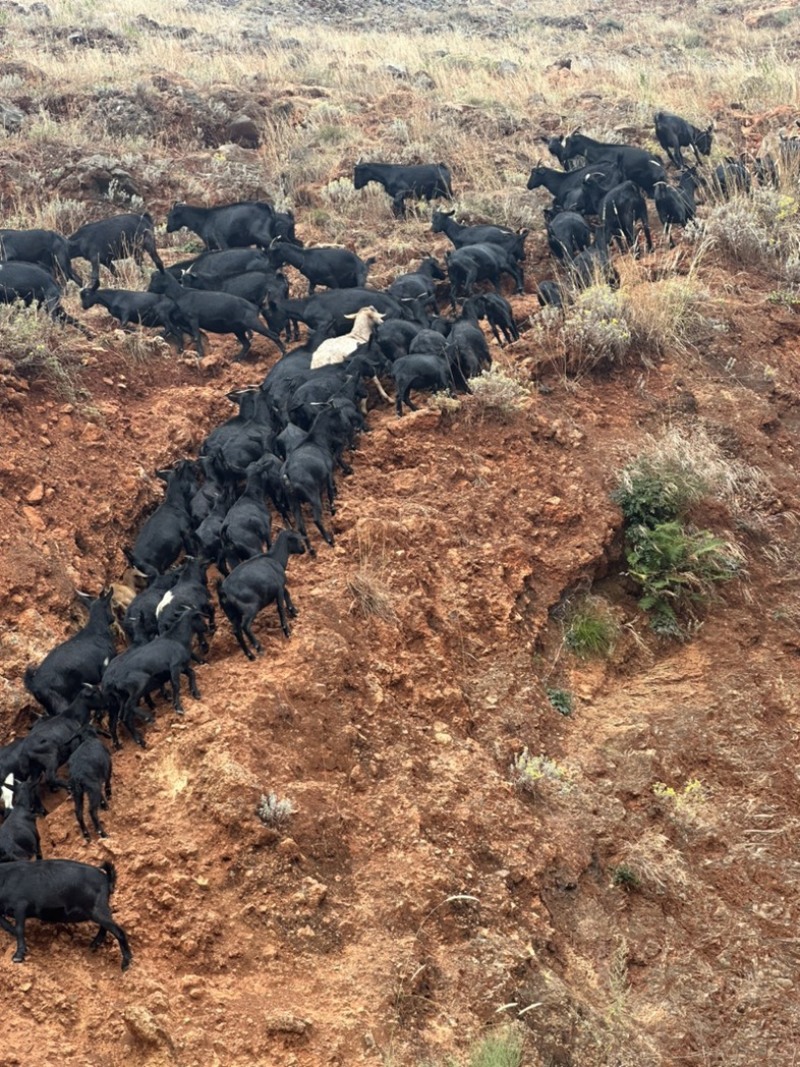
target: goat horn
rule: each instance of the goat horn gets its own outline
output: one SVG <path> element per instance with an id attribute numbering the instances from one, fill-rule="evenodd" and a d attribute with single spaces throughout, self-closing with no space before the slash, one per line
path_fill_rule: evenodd
<path id="1" fill-rule="evenodd" d="M 566 136 L 571 136 L 576 133 L 581 129 L 581 125 L 579 124 L 571 130 L 569 134 Z"/>

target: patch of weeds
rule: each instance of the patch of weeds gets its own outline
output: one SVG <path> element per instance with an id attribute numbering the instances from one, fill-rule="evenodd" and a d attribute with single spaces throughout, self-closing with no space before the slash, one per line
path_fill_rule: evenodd
<path id="1" fill-rule="evenodd" d="M 654 783 L 652 789 L 655 796 L 678 812 L 692 811 L 704 803 L 707 798 L 707 789 L 700 780 L 695 778 L 688 780 L 682 788 L 676 789 L 661 782 Z"/>
<path id="2" fill-rule="evenodd" d="M 564 638 L 565 645 L 580 658 L 607 657 L 611 654 L 619 632 L 619 626 L 611 614 L 608 604 L 602 598 L 585 596 L 569 610 L 565 623 Z"/>
<path id="3" fill-rule="evenodd" d="M 777 189 L 763 187 L 753 191 L 750 196 L 738 195 L 713 207 L 706 222 L 706 233 L 713 246 L 719 249 L 735 262 L 747 267 L 761 266 L 772 270 L 791 283 L 800 280 L 800 201 L 797 196 Z"/>
<path id="4" fill-rule="evenodd" d="M 623 300 L 619 292 L 604 283 L 590 286 L 579 293 L 571 307 L 566 310 L 561 332 L 567 351 L 567 366 L 572 371 L 583 371 L 592 369 L 602 363 L 620 363 L 631 350 L 632 332 L 625 317 Z"/>
<path id="5" fill-rule="evenodd" d="M 332 180 L 321 188 L 320 193 L 322 199 L 332 206 L 340 210 L 350 209 L 361 200 L 360 193 L 355 188 L 350 178 L 343 177 Z"/>
<path id="6" fill-rule="evenodd" d="M 561 792 L 565 793 L 570 791 L 572 784 L 567 770 L 554 760 L 544 755 L 532 756 L 526 746 L 523 751 L 515 756 L 510 768 L 511 779 L 514 786 L 524 792 L 535 794 L 540 784 L 544 781 L 558 783 Z"/>
<path id="7" fill-rule="evenodd" d="M 767 295 L 767 300 L 774 305 L 786 307 L 792 309 L 796 308 L 800 301 L 800 292 L 793 288 L 783 288 L 770 291 Z"/>
<path id="8" fill-rule="evenodd" d="M 694 608 L 705 603 L 710 597 L 715 585 L 732 579 L 741 573 L 743 566 L 741 554 L 737 547 L 705 530 L 693 530 L 676 521 L 649 527 L 640 524 L 628 531 L 626 554 L 629 575 L 641 588 L 640 608 L 649 613 L 651 628 L 662 636 L 685 637 L 685 631 L 678 616 L 685 614 L 694 619 Z"/>
<path id="9" fill-rule="evenodd" d="M 638 525 L 652 526 L 672 521 L 685 514 L 691 505 L 697 502 L 707 490 L 707 484 L 702 472 L 687 464 L 684 456 L 658 453 L 654 450 L 640 454 L 622 470 L 618 488 L 612 492 L 611 498 L 620 508 L 627 525 Z"/>
<path id="10" fill-rule="evenodd" d="M 450 422 L 454 421 L 455 416 L 461 411 L 463 401 L 457 397 L 451 397 L 448 393 L 442 392 L 438 392 L 431 395 L 427 400 L 427 406 L 439 412 L 442 418 Z"/>
<path id="11" fill-rule="evenodd" d="M 19 374 L 27 378 L 37 378 L 47 380 L 63 398 L 75 404 L 84 393 L 80 385 L 79 365 L 74 354 L 74 331 L 54 321 L 45 311 L 18 302 L 0 306 L 0 354 L 11 362 Z"/>
<path id="12" fill-rule="evenodd" d="M 628 865 L 624 863 L 610 869 L 612 887 L 619 887 L 629 891 L 637 890 L 641 884 L 640 878 L 634 870 Z"/>
<path id="13" fill-rule="evenodd" d="M 468 384 L 472 390 L 473 398 L 469 408 L 470 414 L 476 414 L 481 417 L 493 418 L 503 422 L 509 422 L 522 410 L 529 393 L 528 388 L 515 378 L 509 375 L 495 364 L 490 370 L 484 370 L 479 377 L 471 378 Z"/>
<path id="14" fill-rule="evenodd" d="M 365 617 L 373 615 L 388 621 L 396 618 L 392 594 L 389 588 L 378 573 L 368 567 L 362 566 L 347 582 L 347 588 L 352 598 L 350 609 Z"/>
<path id="15" fill-rule="evenodd" d="M 573 708 L 573 698 L 571 692 L 566 689 L 546 687 L 545 692 L 548 699 L 554 709 L 563 716 L 568 717 L 572 714 Z"/>
<path id="16" fill-rule="evenodd" d="M 524 1037 L 520 1029 L 510 1026 L 506 1026 L 493 1031 L 478 1041 L 470 1051 L 468 1063 L 469 1067 L 521 1067 L 524 1049 Z"/>
<path id="17" fill-rule="evenodd" d="M 262 796 L 257 810 L 258 816 L 266 826 L 279 829 L 284 827 L 298 810 L 292 801 L 287 798 L 279 798 L 276 793 L 272 792 Z"/>

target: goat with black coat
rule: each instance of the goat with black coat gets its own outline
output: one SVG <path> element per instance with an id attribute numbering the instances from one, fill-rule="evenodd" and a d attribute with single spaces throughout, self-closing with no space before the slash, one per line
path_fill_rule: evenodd
<path id="1" fill-rule="evenodd" d="M 604 283 L 614 288 L 619 286 L 619 275 L 609 258 L 607 248 L 600 243 L 579 253 L 568 265 L 567 276 L 572 287 L 579 289 L 587 288 L 596 284 Z"/>
<path id="2" fill-rule="evenodd" d="M 173 300 L 177 308 L 174 317 L 180 328 L 191 335 L 199 358 L 204 355 L 204 344 L 200 333 L 201 329 L 211 333 L 234 334 L 241 345 L 240 351 L 233 357 L 235 362 L 242 360 L 250 349 L 252 333 L 256 333 L 271 339 L 283 354 L 285 349 L 279 335 L 261 323 L 257 309 L 247 301 L 229 293 L 198 291 L 184 288 L 168 273 L 151 277 L 150 291 L 162 293 Z"/>
<path id="3" fill-rule="evenodd" d="M 196 275 L 186 271 L 179 280 L 185 288 L 206 291 L 216 291 L 236 296 L 247 301 L 260 310 L 269 300 L 283 299 L 289 296 L 289 283 L 284 274 L 274 271 L 254 271 L 250 270 L 236 276 L 217 281 L 202 275 Z"/>
<path id="4" fill-rule="evenodd" d="M 90 817 L 98 837 L 105 838 L 107 835 L 98 816 L 98 809 L 107 809 L 112 793 L 111 783 L 112 775 L 112 763 L 110 753 L 100 739 L 94 727 L 88 726 L 81 733 L 81 741 L 69 757 L 68 768 L 69 789 L 73 797 L 76 817 L 80 829 L 86 841 L 90 841 L 90 835 L 84 820 L 84 796 L 88 797 Z"/>
<path id="5" fill-rule="evenodd" d="M 320 412 L 320 408 L 336 397 L 346 398 L 355 403 L 366 398 L 367 394 L 362 384 L 362 378 L 375 376 L 379 369 L 371 357 L 362 351 L 345 362 L 332 365 L 310 373 L 311 377 L 296 386 L 289 399 L 287 408 L 288 418 L 303 429 L 310 430 Z"/>
<path id="6" fill-rule="evenodd" d="M 221 551 L 221 528 L 228 511 L 236 499 L 236 486 L 231 482 L 225 486 L 215 501 L 211 509 L 195 529 L 195 538 L 199 553 L 204 559 L 217 560 Z"/>
<path id="7" fill-rule="evenodd" d="M 43 774 L 47 787 L 53 792 L 67 788 L 67 782 L 57 777 L 57 770 L 67 759 L 74 747 L 81 732 L 89 723 L 92 717 L 102 706 L 102 698 L 98 686 L 86 684 L 72 702 L 58 715 L 37 720 L 24 740 L 21 753 L 21 763 L 24 769 L 24 775 L 38 781 Z"/>
<path id="8" fill-rule="evenodd" d="M 590 246 L 592 235 L 591 229 L 582 215 L 572 211 L 566 211 L 554 214 L 547 208 L 545 213 L 547 241 L 551 252 L 557 259 L 563 261 L 571 259 L 586 248 Z"/>
<path id="9" fill-rule="evenodd" d="M 36 820 L 37 815 L 45 816 L 46 812 L 40 799 L 38 782 L 18 780 L 13 785 L 13 806 L 0 827 L 0 863 L 19 860 L 28 860 L 35 856 L 37 860 L 42 861 L 41 843 Z"/>
<path id="10" fill-rule="evenodd" d="M 70 279 L 80 286 L 83 282 L 71 265 L 68 240 L 57 232 L 43 229 L 17 230 L 11 229 L 0 229 L 0 259 L 11 261 L 22 261 L 37 265 L 55 277 L 55 271 L 59 271 L 65 282 Z"/>
<path id="11" fill-rule="evenodd" d="M 294 267 L 308 279 L 308 295 L 312 296 L 317 285 L 333 289 L 363 288 L 370 267 L 375 261 L 373 257 L 364 262 L 356 253 L 341 247 L 323 247 L 301 248 L 277 238 L 270 244 L 269 255 L 273 268 L 288 264 Z"/>
<path id="12" fill-rule="evenodd" d="M 129 967 L 132 957 L 125 932 L 113 919 L 108 902 L 116 884 L 116 870 L 110 861 L 104 862 L 99 868 L 70 860 L 44 860 L 33 864 L 20 860 L 0 866 L 0 927 L 16 938 L 17 946 L 12 958 L 14 963 L 22 963 L 26 957 L 25 924 L 27 919 L 36 918 L 52 923 L 96 922 L 99 928 L 90 946 L 93 951 L 100 947 L 110 932 L 119 944 L 122 956 L 122 971 Z"/>
<path id="13" fill-rule="evenodd" d="M 456 308 L 456 298 L 460 293 L 469 296 L 475 283 L 479 281 L 489 281 L 497 291 L 500 287 L 501 275 L 505 273 L 510 274 L 514 279 L 517 293 L 524 292 L 524 281 L 522 269 L 512 255 L 498 245 L 484 244 L 468 245 L 445 255 L 450 280 L 451 300 L 452 307 Z"/>
<path id="14" fill-rule="evenodd" d="M 146 577 L 153 577 L 164 572 L 177 558 L 183 548 L 189 555 L 193 550 L 192 524 L 189 508 L 192 497 L 197 487 L 194 461 L 180 460 L 173 469 L 157 471 L 157 475 L 167 486 L 165 497 L 153 514 L 147 520 L 139 533 L 131 550 L 124 549 L 125 556 L 130 564 Z"/>
<path id="15" fill-rule="evenodd" d="M 327 405 L 316 417 L 305 440 L 287 458 L 283 465 L 281 473 L 287 498 L 291 506 L 296 528 L 300 533 L 310 554 L 316 553 L 309 539 L 302 511 L 303 503 L 310 504 L 314 523 L 328 545 L 334 545 L 333 534 L 326 530 L 322 521 L 322 491 L 327 490 L 330 514 L 334 515 L 336 490 L 333 478 L 333 472 L 337 457 L 349 442 L 351 434 L 349 421 L 340 409 Z"/>
<path id="16" fill-rule="evenodd" d="M 206 283 L 212 288 L 221 288 L 221 283 L 249 272 L 273 273 L 267 252 L 260 249 L 248 248 L 237 248 L 223 251 L 206 251 L 191 259 L 178 262 L 167 268 L 167 272 L 183 284 L 187 275 Z"/>
<path id="17" fill-rule="evenodd" d="M 724 163 L 718 165 L 714 170 L 712 182 L 712 187 L 717 194 L 726 199 L 738 192 L 747 193 L 751 192 L 752 180 L 745 163 L 728 156 Z"/>
<path id="18" fill-rule="evenodd" d="M 275 601 L 284 635 L 288 638 L 290 634 L 287 616 L 295 617 L 298 613 L 286 585 L 286 568 L 290 554 L 302 554 L 306 551 L 303 537 L 294 530 L 282 530 L 269 552 L 244 561 L 223 580 L 218 580 L 217 588 L 220 604 L 231 624 L 240 647 L 249 660 L 255 659 L 253 648 L 258 655 L 264 652 L 263 647 L 252 631 L 252 624 L 258 612 Z M 245 641 L 246 636 L 250 646 Z"/>
<path id="19" fill-rule="evenodd" d="M 439 198 L 453 199 L 451 172 L 446 164 L 401 165 L 384 163 L 368 163 L 358 162 L 354 169 L 353 180 L 354 188 L 358 190 L 373 182 L 381 184 L 392 199 L 392 211 L 395 217 L 401 218 L 405 216 L 405 199 L 412 198 L 429 200 Z"/>
<path id="20" fill-rule="evenodd" d="M 181 202 L 175 203 L 169 213 L 167 221 L 167 232 L 171 233 L 185 227 L 198 235 L 209 250 L 224 250 L 255 245 L 265 250 L 275 235 L 274 226 L 275 212 L 273 206 L 263 201 L 246 201 L 206 208 Z"/>
<path id="21" fill-rule="evenodd" d="M 250 557 L 262 553 L 271 547 L 271 515 L 265 500 L 269 479 L 280 475 L 280 461 L 275 455 L 267 455 L 248 467 L 245 488 L 229 510 L 221 526 L 220 535 L 221 550 L 218 561 L 218 568 L 222 574 L 227 574 L 229 570 Z"/>
<path id="22" fill-rule="evenodd" d="M 584 177 L 591 173 L 595 175 L 604 174 L 616 182 L 622 180 L 616 160 L 605 160 L 591 167 L 585 166 L 569 172 L 564 172 L 538 163 L 531 171 L 527 184 L 529 190 L 544 187 L 554 198 L 554 206 L 563 208 L 566 200 L 571 194 L 582 193 Z"/>
<path id="23" fill-rule="evenodd" d="M 113 261 L 133 256 L 137 264 L 141 264 L 144 251 L 148 254 L 159 271 L 163 273 L 165 269 L 156 249 L 153 221 L 149 214 L 118 214 L 108 219 L 83 225 L 68 238 L 70 258 L 83 258 L 91 263 L 91 288 L 99 288 L 99 271 L 101 265 L 106 266 L 113 276 L 118 275 Z"/>
<path id="24" fill-rule="evenodd" d="M 476 297 L 466 299 L 463 306 L 465 310 L 469 306 L 473 315 L 479 320 L 484 319 L 489 322 L 494 336 L 498 344 L 509 343 L 519 339 L 520 335 L 519 330 L 515 322 L 511 306 L 507 300 L 499 294 L 487 292 Z"/>
<path id="25" fill-rule="evenodd" d="M 632 181 L 649 195 L 653 196 L 655 182 L 666 180 L 662 158 L 638 147 L 615 143 L 602 143 L 575 131 L 564 140 L 564 155 L 567 160 L 580 155 L 584 156 L 589 166 L 598 169 L 595 164 L 611 160 L 615 162 L 622 173 L 624 179 Z M 574 174 L 581 173 L 575 170 Z"/>
<path id="26" fill-rule="evenodd" d="M 423 259 L 416 271 L 407 273 L 399 276 L 388 286 L 387 293 L 399 300 L 424 298 L 426 305 L 435 305 L 435 280 L 445 280 L 446 275 L 437 260 L 431 256 Z"/>
<path id="27" fill-rule="evenodd" d="M 478 324 L 478 318 L 475 306 L 465 300 L 460 319 L 455 319 L 447 339 L 448 355 L 451 365 L 456 365 L 465 380 L 480 376 L 482 369 L 491 367 L 492 359 L 485 337 Z"/>
<path id="28" fill-rule="evenodd" d="M 386 318 L 396 318 L 411 321 L 423 321 L 425 317 L 424 311 L 420 309 L 416 301 L 405 298 L 401 301 L 386 293 L 367 288 L 354 288 L 319 292 L 308 298 L 270 302 L 267 311 L 267 319 L 274 330 L 282 331 L 289 319 L 296 319 L 305 323 L 311 332 L 331 328 L 335 335 L 348 333 L 352 325 L 347 316 L 355 314 L 363 308 L 371 306 Z"/>
<path id="29" fill-rule="evenodd" d="M 675 166 L 681 170 L 685 165 L 681 151 L 681 147 L 691 147 L 694 153 L 697 166 L 702 163 L 700 155 L 710 156 L 713 137 L 713 122 L 704 130 L 698 128 L 676 115 L 659 110 L 654 116 L 655 132 L 656 138 Z"/>
<path id="30" fill-rule="evenodd" d="M 411 389 L 435 392 L 447 392 L 451 397 L 455 397 L 454 374 L 458 374 L 458 368 L 452 368 L 445 356 L 423 352 L 412 352 L 395 360 L 392 366 L 392 374 L 395 380 L 396 390 L 395 406 L 397 415 L 402 417 L 404 403 L 413 411 L 417 411 L 417 406 L 409 399 Z M 465 392 L 471 391 L 464 380 L 459 383 Z"/>
<path id="31" fill-rule="evenodd" d="M 620 250 L 624 251 L 634 246 L 635 237 L 634 225 L 636 221 L 640 221 L 645 237 L 647 250 L 652 251 L 653 247 L 646 202 L 637 184 L 632 181 L 626 181 L 606 194 L 601 201 L 599 214 L 600 222 L 596 237 L 596 243 L 600 248 L 609 249 L 612 239 L 616 241 Z M 586 183 L 590 185 L 593 177 L 587 176 Z"/>
<path id="32" fill-rule="evenodd" d="M 132 323 L 151 328 L 162 328 L 167 335 L 180 337 L 181 331 L 173 317 L 176 310 L 173 300 L 156 293 L 127 290 L 87 288 L 80 291 L 81 305 L 86 310 L 97 304 L 105 308 L 108 313 L 118 320 L 123 328 Z"/>
<path id="33" fill-rule="evenodd" d="M 33 304 L 38 307 L 43 307 L 52 318 L 73 327 L 86 334 L 84 327 L 63 309 L 60 302 L 62 293 L 60 287 L 49 272 L 36 265 L 20 261 L 0 262 L 0 303 L 10 304 L 20 300 L 27 306 Z"/>
<path id="34" fill-rule="evenodd" d="M 180 686 L 180 676 L 186 674 L 191 694 L 196 699 L 200 698 L 192 663 L 194 634 L 202 635 L 207 630 L 201 612 L 188 608 L 178 617 L 168 631 L 152 640 L 148 644 L 127 649 L 114 662 L 114 671 L 106 671 L 100 688 L 107 705 L 109 728 L 115 747 L 120 747 L 116 723 L 120 720 L 137 745 L 145 748 L 145 743 L 134 722 L 136 716 L 152 722 L 152 716 L 138 708 L 139 701 L 144 698 L 152 708 L 151 693 L 162 688 L 169 680 L 172 688 L 172 703 L 176 714 L 183 714 Z"/>
<path id="35" fill-rule="evenodd" d="M 63 712 L 80 692 L 85 683 L 97 684 L 110 660 L 117 654 L 112 628 L 114 617 L 111 603 L 113 592 L 110 588 L 94 600 L 85 594 L 79 593 L 79 598 L 89 606 L 89 617 L 85 626 L 75 635 L 51 650 L 38 667 L 29 666 L 24 673 L 24 683 L 27 689 L 44 708 L 49 716 Z"/>
<path id="36" fill-rule="evenodd" d="M 456 222 L 453 217 L 455 212 L 433 211 L 432 216 L 432 232 L 445 234 L 456 249 L 478 244 L 497 244 L 519 261 L 525 260 L 525 241 L 528 235 L 529 230 L 514 231 L 507 228 L 491 224 L 463 225 Z"/>
<path id="37" fill-rule="evenodd" d="M 675 244 L 671 231 L 673 225 L 685 226 L 696 214 L 694 195 L 700 184 L 695 171 L 688 168 L 680 177 L 678 189 L 660 182 L 655 185 L 655 204 L 659 219 L 664 227 L 664 235 L 669 237 L 670 248 Z"/>
<path id="38" fill-rule="evenodd" d="M 156 608 L 163 598 L 164 594 L 178 582 L 181 572 L 180 567 L 153 577 L 148 586 L 134 597 L 126 610 L 122 620 L 122 628 L 131 645 L 140 645 L 145 644 L 158 634 Z"/>
<path id="39" fill-rule="evenodd" d="M 162 635 L 169 631 L 180 616 L 189 608 L 200 612 L 207 624 L 209 633 L 213 634 L 215 629 L 215 619 L 214 606 L 209 594 L 206 574 L 209 558 L 202 556 L 187 558 L 180 570 L 178 581 L 164 593 L 155 610 L 155 614 L 158 634 Z M 199 634 L 199 644 L 203 653 L 207 653 L 208 647 L 203 634 Z"/>

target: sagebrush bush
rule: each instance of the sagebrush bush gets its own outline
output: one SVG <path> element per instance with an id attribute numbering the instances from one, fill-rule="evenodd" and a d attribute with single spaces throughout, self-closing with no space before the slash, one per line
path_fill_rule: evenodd
<path id="1" fill-rule="evenodd" d="M 74 330 L 52 319 L 45 311 L 32 306 L 26 307 L 21 301 L 10 304 L 0 304 L 0 356 L 10 361 L 18 372 L 25 377 L 42 378 L 52 383 L 58 392 L 67 399 L 74 401 L 80 391 L 79 382 L 79 364 L 74 355 Z"/>
<path id="2" fill-rule="evenodd" d="M 559 783 L 562 792 L 568 792 L 571 787 L 571 783 L 567 770 L 554 760 L 542 754 L 533 757 L 527 747 L 514 757 L 510 770 L 512 783 L 519 789 L 525 792 L 535 793 L 537 786 L 541 781 L 546 780 Z"/>
<path id="3" fill-rule="evenodd" d="M 521 411 L 529 393 L 528 387 L 495 364 L 488 370 L 484 370 L 479 377 L 471 378 L 468 383 L 472 390 L 473 398 L 469 411 L 482 416 L 508 421 Z"/>
<path id="4" fill-rule="evenodd" d="M 693 348 L 708 328 L 708 320 L 702 311 L 709 297 L 697 284 L 691 274 L 687 276 L 675 275 L 653 280 L 638 277 L 628 285 L 624 280 L 619 293 L 624 317 L 631 334 L 631 347 L 645 359 L 650 356 L 659 357 L 675 351 L 686 351 Z"/>
<path id="5" fill-rule="evenodd" d="M 257 810 L 258 816 L 265 825 L 277 829 L 283 827 L 298 810 L 289 798 L 279 798 L 276 793 L 271 792 L 262 796 Z"/>
<path id="6" fill-rule="evenodd" d="M 746 267 L 760 266 L 774 271 L 789 282 L 800 280 L 800 195 L 768 187 L 760 187 L 747 196 L 740 194 L 711 208 L 706 224 L 706 234 L 711 246 L 720 250 L 736 263 Z"/>
<path id="7" fill-rule="evenodd" d="M 621 294 L 605 284 L 596 284 L 588 287 L 578 294 L 572 306 L 566 310 L 561 332 L 567 351 L 567 366 L 571 369 L 590 369 L 605 362 L 614 364 L 620 362 L 631 352 L 632 334 L 625 315 L 624 303 Z"/>

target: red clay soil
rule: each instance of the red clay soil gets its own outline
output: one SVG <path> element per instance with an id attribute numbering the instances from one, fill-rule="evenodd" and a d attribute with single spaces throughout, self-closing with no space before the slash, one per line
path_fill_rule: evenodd
<path id="1" fill-rule="evenodd" d="M 116 863 L 119 879 L 112 906 L 130 936 L 134 965 L 122 975 L 115 943 L 89 954 L 90 929 L 29 924 L 29 960 L 12 965 L 12 940 L 2 933 L 0 971 L 5 989 L 2 1064 L 314 1067 L 386 1062 L 404 1066 L 461 1052 L 485 1027 L 523 1012 L 527 1064 L 789 1065 L 800 1038 L 794 983 L 797 969 L 798 652 L 795 562 L 797 371 L 796 316 L 751 292 L 731 296 L 732 329 L 692 356 L 571 384 L 551 375 L 520 415 L 507 424 L 480 417 L 470 399 L 452 416 L 427 409 L 399 420 L 378 406 L 340 489 L 335 548 L 289 561 L 289 583 L 300 613 L 288 642 L 269 608 L 256 623 L 267 653 L 255 663 L 246 662 L 222 617 L 208 663 L 197 670 L 202 700 L 187 699 L 184 718 L 161 706 L 143 752 L 128 742 L 115 758 L 107 840 L 83 844 L 69 802 L 53 796 L 41 827 L 44 855 Z M 228 364 L 221 346 L 210 370 L 165 358 L 134 366 L 108 351 L 84 373 L 92 409 L 4 378 L 0 581 L 3 741 L 29 722 L 20 675 L 80 622 L 74 587 L 94 590 L 123 573 L 122 550 L 160 494 L 154 470 L 196 450 L 205 433 L 230 413 L 225 391 L 262 377 L 267 365 Z M 621 577 L 621 516 L 609 498 L 616 471 L 648 432 L 703 422 L 737 456 L 764 469 L 774 484 L 769 531 L 735 530 L 747 550 L 749 578 L 727 589 L 691 643 L 657 642 Z M 551 611 L 567 593 L 592 584 L 615 605 L 623 635 L 610 662 L 583 664 L 563 650 Z M 558 761 L 568 775 L 527 796 L 510 786 L 510 761 L 524 747 Z M 280 833 L 265 827 L 255 813 L 261 796 L 273 790 L 299 809 Z M 657 781 L 677 789 L 695 777 L 703 783 L 703 804 L 682 808 L 652 792 Z M 634 854 L 652 875 L 636 892 L 612 885 L 612 872 Z M 576 696 L 572 717 L 558 715 L 544 690 L 556 682 Z M 512 351 L 516 361 L 536 354 L 524 338 Z M 368 594 L 384 617 L 364 610 Z M 718 533 L 722 516 L 703 516 Z"/>

